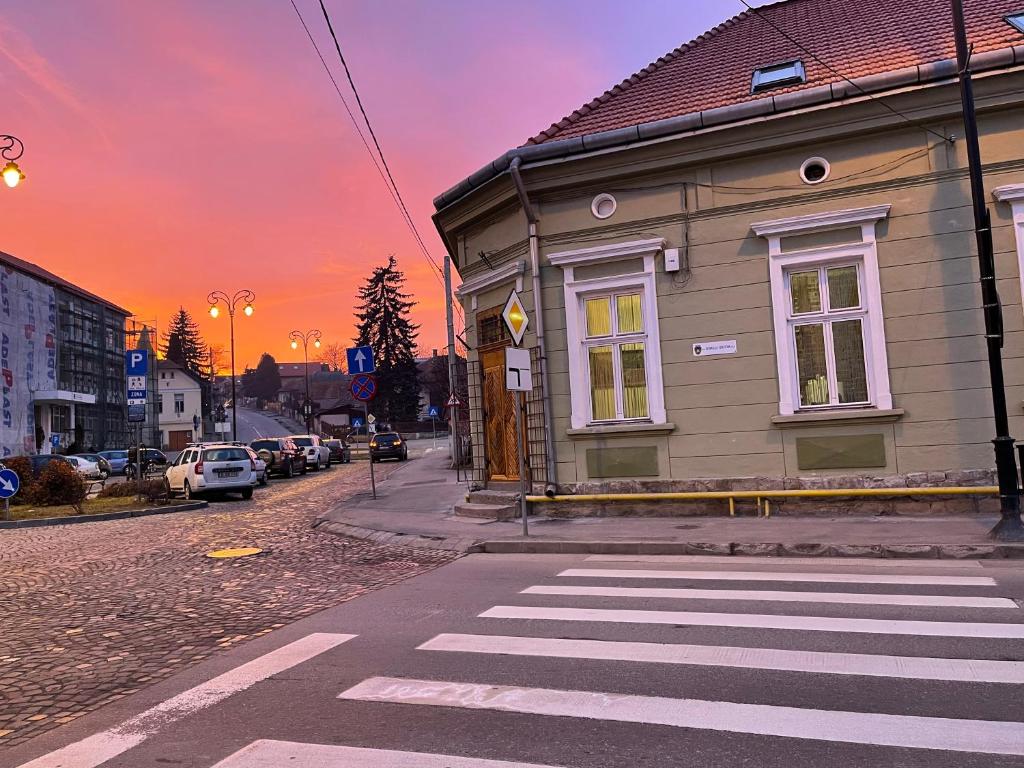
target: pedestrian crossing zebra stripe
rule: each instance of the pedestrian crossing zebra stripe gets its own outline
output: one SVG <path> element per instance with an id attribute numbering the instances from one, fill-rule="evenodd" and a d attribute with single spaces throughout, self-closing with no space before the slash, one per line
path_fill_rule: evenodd
<path id="1" fill-rule="evenodd" d="M 853 712 L 600 692 L 516 687 L 436 680 L 372 677 L 339 694 L 340 699 L 495 711 L 661 725 L 684 728 L 832 742 L 990 754 L 1024 755 L 1024 724 L 1020 723 Z"/>
<path id="2" fill-rule="evenodd" d="M 213 768 L 318 768 L 556 768 L 552 766 L 453 756 L 436 754 L 270 740 L 258 740 L 214 765 Z"/>
<path id="3" fill-rule="evenodd" d="M 584 568 L 580 569 L 568 569 L 559 573 L 558 577 L 668 579 L 691 580 L 768 581 L 791 582 L 881 584 L 952 586 L 995 586 L 997 582 L 992 577 L 901 574 L 867 574 L 799 572 L 670 570 L 642 569 L 612 569 Z"/>
<path id="4" fill-rule="evenodd" d="M 982 638 L 1024 639 L 1024 624 L 952 622 L 908 620 L 869 619 L 784 615 L 740 614 L 678 611 L 618 610 L 609 609 L 515 606 L 496 606 L 480 614 L 479 618 L 533 619 L 561 621 L 683 625 L 691 627 L 704 626 L 901 635 Z"/>
<path id="5" fill-rule="evenodd" d="M 710 589 L 604 587 L 541 585 L 524 589 L 520 593 L 573 596 L 683 599 L 747 601 L 856 604 L 861 605 L 884 605 L 922 607 L 1018 609 L 1017 604 L 1009 598 L 990 597 L 933 595 L 820 592 Z"/>
<path id="6" fill-rule="evenodd" d="M 727 564 L 735 566 L 759 566 L 796 565 L 814 567 L 903 568 L 927 569 L 934 568 L 977 570 L 984 567 L 979 560 L 938 560 L 878 558 L 810 557 L 790 557 L 772 556 L 766 557 L 735 555 L 716 556 L 712 555 L 632 555 L 598 554 L 585 557 L 585 562 L 628 562 L 660 564 Z"/>
<path id="7" fill-rule="evenodd" d="M 818 674 L 831 674 L 975 683 L 1024 684 L 1024 662 L 972 659 L 935 658 L 786 650 L 742 647 L 607 641 L 533 637 L 444 633 L 418 646 L 419 650 L 486 654 L 652 663 L 769 670 Z"/>

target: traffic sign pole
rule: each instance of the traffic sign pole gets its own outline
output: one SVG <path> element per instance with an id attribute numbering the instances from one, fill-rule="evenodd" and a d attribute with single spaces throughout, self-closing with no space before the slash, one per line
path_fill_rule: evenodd
<path id="1" fill-rule="evenodd" d="M 375 501 L 376 499 L 374 463 L 370 446 L 369 429 L 369 421 L 368 402 L 364 400 L 363 402 L 364 406 L 365 423 L 367 424 L 368 454 L 370 469 L 370 473 L 372 497 Z"/>
<path id="2" fill-rule="evenodd" d="M 527 487 L 524 456 L 523 411 L 525 404 L 525 396 L 524 392 L 519 392 L 517 397 L 516 414 L 516 424 L 518 464 L 520 485 L 520 507 L 522 519 L 522 530 L 524 538 L 529 536 L 527 516 Z"/>

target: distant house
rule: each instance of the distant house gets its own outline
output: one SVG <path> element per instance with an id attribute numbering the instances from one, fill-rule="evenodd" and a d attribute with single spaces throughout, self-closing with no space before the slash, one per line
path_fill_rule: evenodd
<path id="1" fill-rule="evenodd" d="M 178 364 L 167 360 L 160 361 L 158 377 L 158 408 L 161 433 L 162 448 L 175 451 L 181 450 L 190 442 L 202 439 L 202 383 L 198 376 L 188 371 Z"/>
<path id="2" fill-rule="evenodd" d="M 515 400 L 504 388 L 503 349 L 512 343 L 499 315 L 512 288 L 519 290 L 531 321 L 522 344 L 534 351 L 535 387 L 529 398 L 529 479 L 565 492 L 631 489 L 783 488 L 992 483 L 994 437 L 971 200 L 949 3 L 920 0 L 869 3 L 846 0 L 788 0 L 745 11 L 659 59 L 435 198 L 435 223 L 463 280 L 457 294 L 465 314 L 475 479 L 479 485 L 518 478 Z M 975 0 L 967 4 L 967 25 L 1005 328 L 1004 358 L 1012 435 L 1024 436 L 1024 316 L 1021 292 L 1024 258 L 1024 7 L 1019 0 Z"/>

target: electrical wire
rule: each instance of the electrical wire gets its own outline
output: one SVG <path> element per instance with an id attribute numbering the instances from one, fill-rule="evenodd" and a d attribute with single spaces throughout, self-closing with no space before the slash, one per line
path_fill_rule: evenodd
<path id="1" fill-rule="evenodd" d="M 949 143 L 953 141 L 952 137 L 945 136 L 931 129 L 901 112 L 883 100 L 869 93 L 849 78 L 824 61 L 813 52 L 764 15 L 747 0 L 739 0 L 743 5 L 760 20 L 774 29 L 781 35 L 804 52 L 822 66 L 829 70 L 834 76 L 838 77 L 895 115 Z"/>
<path id="2" fill-rule="evenodd" d="M 389 170 L 386 175 L 380 164 L 385 160 L 381 154 L 381 162 L 378 161 L 335 77 L 294 0 L 289 0 L 301 24 L 348 115 L 354 128 L 373 164 L 407 226 L 413 234 L 420 249 L 424 254 L 432 268 L 431 272 L 444 289 L 443 272 L 428 252 L 399 194 Z M 462 310 L 458 303 L 453 301 L 456 310 L 462 317 Z"/>

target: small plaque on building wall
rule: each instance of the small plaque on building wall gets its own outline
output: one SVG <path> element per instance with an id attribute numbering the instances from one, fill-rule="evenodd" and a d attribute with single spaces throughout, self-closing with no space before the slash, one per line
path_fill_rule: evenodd
<path id="1" fill-rule="evenodd" d="M 700 342 L 693 344 L 693 355 L 696 357 L 704 357 L 718 355 L 736 354 L 737 350 L 737 340 L 725 340 L 723 341 L 710 341 Z"/>
<path id="2" fill-rule="evenodd" d="M 864 435 L 844 435 L 797 438 L 795 442 L 799 470 L 817 470 L 886 467 L 886 456 L 884 439 L 881 434 L 866 434 Z"/>

